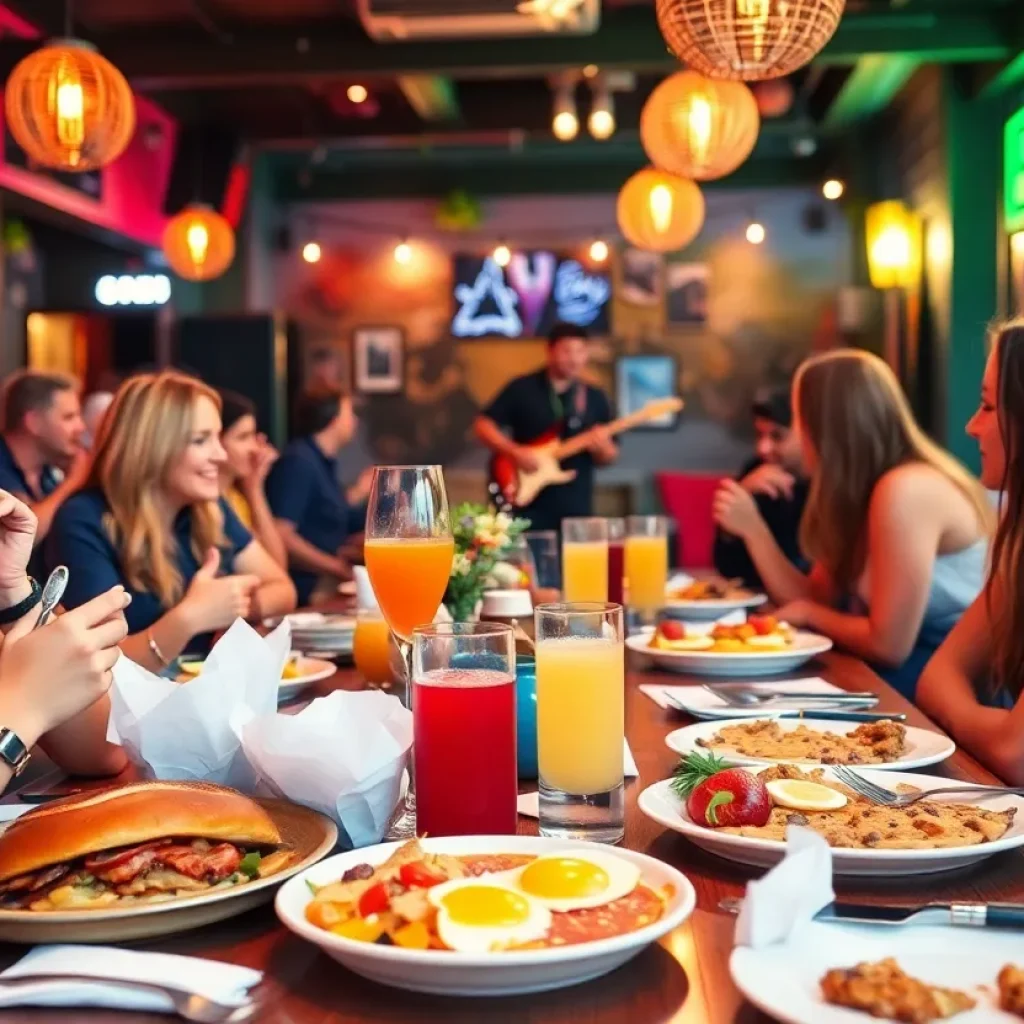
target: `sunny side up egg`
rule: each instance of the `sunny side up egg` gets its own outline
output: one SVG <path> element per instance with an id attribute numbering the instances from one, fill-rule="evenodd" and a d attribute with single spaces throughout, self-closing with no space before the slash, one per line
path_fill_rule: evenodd
<path id="1" fill-rule="evenodd" d="M 495 874 L 474 878 L 455 879 L 428 889 L 428 899 L 437 909 L 437 933 L 442 942 L 452 950 L 468 953 L 483 953 L 544 938 L 551 928 L 551 913 L 543 904 L 504 884 Z"/>
<path id="2" fill-rule="evenodd" d="M 588 851 L 584 855 L 573 850 L 538 857 L 523 867 L 496 874 L 493 878 L 538 902 L 551 911 L 562 912 L 605 905 L 630 893 L 640 881 L 641 870 L 631 862 L 611 855 Z"/>

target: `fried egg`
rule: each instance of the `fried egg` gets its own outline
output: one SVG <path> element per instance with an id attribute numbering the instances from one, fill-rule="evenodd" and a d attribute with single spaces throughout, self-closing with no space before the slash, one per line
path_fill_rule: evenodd
<path id="1" fill-rule="evenodd" d="M 609 903 L 630 893 L 640 881 L 640 869 L 631 862 L 610 854 L 590 851 L 567 850 L 563 852 L 540 856 L 526 865 L 500 874 L 502 881 L 552 911 L 563 912 L 600 906 Z"/>
<path id="2" fill-rule="evenodd" d="M 442 942 L 452 950 L 468 953 L 481 953 L 542 939 L 548 934 L 551 924 L 551 913 L 542 903 L 502 882 L 495 874 L 475 878 L 455 879 L 430 888 L 427 892 L 429 902 L 437 908 L 437 933 Z"/>

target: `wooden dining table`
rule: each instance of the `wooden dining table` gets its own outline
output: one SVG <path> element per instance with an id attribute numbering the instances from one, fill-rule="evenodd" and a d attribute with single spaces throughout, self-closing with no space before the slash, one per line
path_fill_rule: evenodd
<path id="1" fill-rule="evenodd" d="M 138 948 L 198 956 L 245 965 L 264 972 L 258 1021 L 270 1024 L 357 1024 L 520 1022 L 536 1024 L 749 1024 L 770 1020 L 742 999 L 728 972 L 735 918 L 723 901 L 743 895 L 746 882 L 761 872 L 706 854 L 672 831 L 667 831 L 638 811 L 637 798 L 644 787 L 670 776 L 678 758 L 663 742 L 670 731 L 688 723 L 684 715 L 662 709 L 638 688 L 645 682 L 665 685 L 699 681 L 652 671 L 629 671 L 626 690 L 626 734 L 639 769 L 639 778 L 627 782 L 625 847 L 655 856 L 683 871 L 696 887 L 697 907 L 690 920 L 619 969 L 600 979 L 560 991 L 491 1000 L 431 996 L 383 987 L 357 977 L 278 923 L 271 905 L 200 930 L 139 944 Z M 1024 902 L 1024 851 L 1006 852 L 967 869 L 915 877 L 835 879 L 838 898 L 853 901 L 910 905 L 934 900 Z M 873 691 L 882 695 L 878 710 L 907 713 L 907 724 L 938 730 L 934 724 L 858 660 L 833 651 L 795 675 L 818 675 L 847 691 Z M 94 1010 L 0 1010 L 0 1024 L 123 1024 L 177 1019 L 158 1015 Z M 999 781 L 968 754 L 959 751 L 931 771 L 955 779 L 992 784 Z M 334 676 L 314 686 L 308 696 L 323 695 L 337 689 L 359 689 L 363 685 L 353 668 L 340 668 Z M 25 949 L 5 944 L 0 947 L 0 969 L 17 959 Z M 537 822 L 521 816 L 519 832 L 534 835 Z"/>

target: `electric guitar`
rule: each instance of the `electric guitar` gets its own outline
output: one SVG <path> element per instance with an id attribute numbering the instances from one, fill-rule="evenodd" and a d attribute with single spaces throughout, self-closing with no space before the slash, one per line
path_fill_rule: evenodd
<path id="1" fill-rule="evenodd" d="M 577 472 L 561 468 L 560 462 L 584 451 L 588 446 L 596 428 L 592 428 L 571 438 L 563 440 L 558 437 L 557 427 L 537 439 L 521 446 L 530 450 L 538 460 L 538 467 L 531 471 L 523 470 L 509 454 L 497 454 L 491 459 L 490 472 L 491 480 L 490 491 L 496 502 L 508 511 L 528 505 L 548 486 L 568 483 L 575 478 Z M 642 408 L 601 426 L 612 436 L 634 428 L 644 423 L 681 410 L 684 404 L 681 398 L 667 398 L 650 402 Z"/>

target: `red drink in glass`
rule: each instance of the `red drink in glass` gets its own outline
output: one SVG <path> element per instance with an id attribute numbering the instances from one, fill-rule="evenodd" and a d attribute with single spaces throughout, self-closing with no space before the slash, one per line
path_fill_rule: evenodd
<path id="1" fill-rule="evenodd" d="M 414 748 L 416 767 L 417 833 L 438 836 L 515 834 L 517 830 L 516 694 L 514 677 L 501 671 L 479 669 L 444 669 L 427 672 L 414 680 Z"/>
<path id="2" fill-rule="evenodd" d="M 624 544 L 622 539 L 608 541 L 608 601 L 612 603 L 623 604 L 624 552 Z"/>

